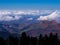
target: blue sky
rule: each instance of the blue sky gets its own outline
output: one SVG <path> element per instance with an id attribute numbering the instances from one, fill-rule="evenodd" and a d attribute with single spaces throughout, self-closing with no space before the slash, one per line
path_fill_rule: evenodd
<path id="1" fill-rule="evenodd" d="M 15 10 L 20 9 L 60 9 L 60 0 L 0 0 L 0 9 L 17 9 Z"/>

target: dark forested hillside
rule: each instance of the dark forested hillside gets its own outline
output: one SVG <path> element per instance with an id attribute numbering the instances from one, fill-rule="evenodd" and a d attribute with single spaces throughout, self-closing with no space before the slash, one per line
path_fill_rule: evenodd
<path id="1" fill-rule="evenodd" d="M 60 45 L 60 39 L 58 38 L 58 34 L 56 32 L 55 34 L 51 33 L 50 32 L 49 37 L 46 33 L 44 36 L 41 34 L 40 33 L 39 37 L 32 37 L 28 35 L 27 36 L 25 32 L 22 33 L 20 38 L 14 37 L 11 36 L 11 35 L 6 39 L 5 39 L 1 37 L 0 38 L 0 45 Z"/>

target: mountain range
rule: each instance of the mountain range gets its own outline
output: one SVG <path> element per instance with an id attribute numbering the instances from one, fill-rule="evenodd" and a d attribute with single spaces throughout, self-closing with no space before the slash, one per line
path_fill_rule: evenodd
<path id="1" fill-rule="evenodd" d="M 60 19 L 60 16 L 59 15 L 60 13 L 58 11 L 53 11 L 52 13 L 50 13 L 47 15 L 47 13 L 46 14 L 43 14 L 41 15 L 40 13 L 39 15 L 35 14 L 35 12 L 34 13 L 35 15 L 33 15 L 33 13 L 32 14 L 29 14 L 29 13 L 27 14 L 24 13 L 24 14 L 21 14 L 21 15 L 19 14 L 19 15 L 16 15 L 14 16 L 14 14 L 8 14 L 8 15 L 7 14 L 4 15 L 4 14 L 3 15 L 0 14 L 1 15 L 0 17 L 0 36 L 5 37 L 5 38 L 8 37 L 9 35 L 11 35 L 15 37 L 18 36 L 19 37 L 22 32 L 26 32 L 27 33 L 27 35 L 33 36 L 34 38 L 35 36 L 39 36 L 39 34 L 43 34 L 44 35 L 44 34 L 48 34 L 52 32 L 54 33 L 58 33 L 59 36 L 60 36 L 60 21 L 59 20 Z M 20 16 L 22 16 L 20 17 Z M 13 19 L 11 20 L 11 19 Z M 25 14 L 25 15 L 24 14 Z M 13 18 L 12 17 L 13 17 Z M 17 19 L 17 20 L 16 19 Z"/>
<path id="2" fill-rule="evenodd" d="M 58 33 L 60 36 L 60 23 L 58 23 L 55 21 L 54 20 L 50 21 L 44 20 L 46 21 L 27 21 L 20 24 L 19 22 L 19 24 L 12 22 L 14 23 L 0 23 L 0 36 L 7 37 L 10 35 L 15 36 L 21 36 L 19 35 L 23 32 L 26 32 L 28 36 L 29 35 L 35 37 L 35 36 L 39 36 L 39 34 L 48 34 L 52 32 L 53 33 Z"/>

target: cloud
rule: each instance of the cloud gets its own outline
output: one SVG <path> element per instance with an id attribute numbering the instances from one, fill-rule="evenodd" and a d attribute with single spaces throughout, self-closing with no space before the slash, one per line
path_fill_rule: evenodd
<path id="1" fill-rule="evenodd" d="M 0 21 L 7 21 L 16 20 L 20 20 L 18 19 L 22 18 L 22 15 L 39 15 L 48 14 L 52 12 L 52 10 L 0 10 Z M 48 16 L 41 16 L 37 19 L 40 20 L 47 20 L 49 16 L 50 19 L 51 16 L 52 15 Z M 29 18 L 26 20 L 33 20 L 33 18 Z"/>
<path id="2" fill-rule="evenodd" d="M 29 15 L 37 15 L 50 13 L 54 10 L 0 10 L 0 15 L 12 15 L 10 14 L 19 15 L 24 14 L 24 15 L 28 14 Z"/>
<path id="3" fill-rule="evenodd" d="M 11 12 L 6 10 L 0 10 L 0 15 L 6 15 L 11 14 Z"/>
<path id="4" fill-rule="evenodd" d="M 11 15 L 9 14 L 20 15 L 22 14 L 27 15 L 25 14 L 31 15 L 29 14 L 36 15 L 37 14 L 38 15 L 40 11 L 38 10 L 0 10 L 0 15 L 9 15 L 7 14 Z"/>
<path id="5" fill-rule="evenodd" d="M 8 20 L 8 21 L 13 19 L 13 17 L 9 16 L 0 16 L 0 21 L 3 21 L 1 20 L 6 21 Z"/>
<path id="6" fill-rule="evenodd" d="M 59 17 L 58 11 L 54 11 L 54 12 L 47 16 L 48 20 L 56 20 L 54 19 L 58 18 L 58 15 Z"/>
<path id="7" fill-rule="evenodd" d="M 23 17 L 21 16 L 16 16 L 12 17 L 14 16 L 5 15 L 1 15 L 0 17 L 0 21 L 6 21 L 17 20 L 21 18 Z"/>
<path id="8" fill-rule="evenodd" d="M 21 16 L 16 16 L 15 15 L 14 20 L 17 20 L 23 17 Z"/>
<path id="9" fill-rule="evenodd" d="M 26 20 L 33 20 L 33 18 L 29 18 Z"/>
<path id="10" fill-rule="evenodd" d="M 54 20 L 59 21 L 60 17 L 60 12 L 56 10 L 56 11 L 53 12 L 49 15 L 44 16 L 40 16 L 37 20 L 50 20 L 48 21 Z"/>
<path id="11" fill-rule="evenodd" d="M 47 17 L 48 16 L 41 16 L 36 20 L 48 20 Z"/>

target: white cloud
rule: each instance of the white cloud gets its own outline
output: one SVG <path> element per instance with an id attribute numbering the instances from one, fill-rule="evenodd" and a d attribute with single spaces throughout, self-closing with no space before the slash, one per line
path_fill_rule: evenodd
<path id="1" fill-rule="evenodd" d="M 40 16 L 37 20 L 50 20 L 48 21 L 54 20 L 59 21 L 60 19 L 59 20 L 60 16 L 60 12 L 56 10 L 57 11 L 55 11 L 49 15 L 44 16 Z"/>
<path id="2" fill-rule="evenodd" d="M 33 15 L 37 15 L 50 13 L 54 10 L 0 10 L 0 15 L 6 15 L 10 14 L 19 15 L 24 14 L 24 15 L 28 14 L 28 15 L 32 14 Z"/>
<path id="3" fill-rule="evenodd" d="M 50 13 L 54 10 L 0 10 L 0 21 L 6 21 L 17 20 L 23 17 L 21 16 L 24 15 L 36 15 L 47 14 L 47 13 L 51 15 L 45 16 L 41 16 L 36 20 L 52 20 L 56 18 L 58 14 L 57 15 L 57 11 L 56 11 L 51 14 Z M 33 18 L 29 18 L 26 20 L 33 20 Z M 13 18 L 13 16 L 14 16 L 14 17 Z"/>
<path id="4" fill-rule="evenodd" d="M 48 20 L 56 20 L 54 19 L 58 18 L 59 14 L 58 15 L 58 11 L 56 11 L 51 14 L 47 16 Z"/>
<path id="5" fill-rule="evenodd" d="M 48 16 L 41 16 L 36 20 L 48 20 L 47 17 Z"/>
<path id="6" fill-rule="evenodd" d="M 39 14 L 40 11 L 38 10 L 0 10 L 0 15 L 6 15 L 11 14 L 18 15 L 25 14 L 23 15 L 29 14 L 36 15 L 34 14 Z"/>
<path id="7" fill-rule="evenodd" d="M 4 11 L 6 10 L 1 11 L 0 9 L 0 15 L 7 15 L 12 13 L 9 11 Z"/>
<path id="8" fill-rule="evenodd" d="M 13 20 L 13 17 L 9 16 L 0 16 L 0 21 L 8 21 Z"/>
<path id="9" fill-rule="evenodd" d="M 21 16 L 16 16 L 15 15 L 14 20 L 17 20 L 23 17 Z"/>
<path id="10" fill-rule="evenodd" d="M 33 20 L 33 18 L 29 18 L 26 20 Z"/>
<path id="11" fill-rule="evenodd" d="M 6 21 L 17 20 L 21 18 L 23 17 L 21 16 L 16 16 L 12 17 L 14 16 L 5 15 L 1 15 L 0 17 L 0 21 Z"/>

